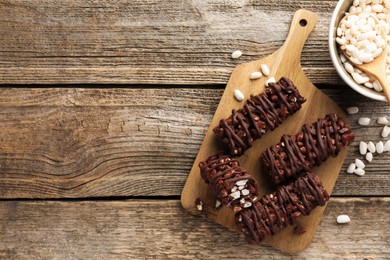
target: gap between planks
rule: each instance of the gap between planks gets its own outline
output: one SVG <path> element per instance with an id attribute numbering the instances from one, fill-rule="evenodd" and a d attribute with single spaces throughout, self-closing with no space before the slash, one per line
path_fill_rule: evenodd
<path id="1" fill-rule="evenodd" d="M 104 202 L 115 201 L 128 201 L 126 200 L 139 201 L 147 200 L 154 201 L 159 201 L 176 200 L 180 201 L 181 197 L 182 196 L 177 195 L 173 196 L 127 196 L 105 197 L 95 197 L 73 198 L 44 198 L 40 199 L 34 198 L 0 198 L 0 202 L 40 202 L 45 201 L 49 202 L 51 201 L 56 202 L 54 201 L 63 202 L 78 202 L 89 201 L 96 202 L 100 201 Z M 390 198 L 390 195 L 368 195 L 364 196 L 360 195 L 355 196 L 339 195 L 331 195 L 331 199 L 347 199 L 362 198 L 362 199 L 366 198 L 370 199 L 371 198 Z"/>

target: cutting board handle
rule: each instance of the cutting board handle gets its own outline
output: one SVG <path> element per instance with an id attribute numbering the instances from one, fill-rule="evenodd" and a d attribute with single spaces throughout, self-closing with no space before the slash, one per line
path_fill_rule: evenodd
<path id="1" fill-rule="evenodd" d="M 308 37 L 314 28 L 318 20 L 318 16 L 314 13 L 308 10 L 300 9 L 294 15 L 287 38 L 282 48 L 284 49 L 284 58 L 289 60 L 290 62 L 295 61 L 300 63 L 301 52 Z"/>

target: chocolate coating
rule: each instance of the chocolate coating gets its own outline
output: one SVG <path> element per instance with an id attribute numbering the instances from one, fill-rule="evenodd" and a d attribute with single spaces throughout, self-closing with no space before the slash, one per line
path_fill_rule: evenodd
<path id="1" fill-rule="evenodd" d="M 318 206 L 323 206 L 329 199 L 329 195 L 323 186 L 319 178 L 312 173 L 307 173 L 306 175 L 299 178 L 294 182 L 285 186 L 278 186 L 276 191 L 263 197 L 251 207 L 238 212 L 235 217 L 236 223 L 240 228 L 250 243 L 260 243 L 266 236 L 273 235 L 279 230 L 296 223 L 297 218 L 302 215 L 308 215 L 312 210 Z"/>
<path id="2" fill-rule="evenodd" d="M 213 129 L 214 133 L 219 137 L 227 148 L 229 154 L 236 156 L 242 155 L 248 148 L 252 146 L 253 141 L 260 138 L 265 133 L 269 130 L 273 130 L 281 124 L 288 116 L 293 114 L 300 109 L 302 104 L 306 101 L 304 97 L 302 97 L 292 81 L 283 77 L 276 83 L 270 83 L 268 88 L 265 92 L 255 96 L 252 95 L 245 103 L 242 109 L 232 110 L 232 115 L 225 119 L 221 120 L 218 126 Z"/>
<path id="3" fill-rule="evenodd" d="M 238 160 L 231 157 L 231 156 L 223 154 L 218 154 L 208 158 L 206 161 L 201 162 L 199 164 L 201 175 L 205 182 L 210 185 L 213 191 L 222 204 L 233 209 L 235 211 L 239 211 L 246 207 L 250 207 L 258 197 L 257 187 L 257 183 L 245 170 L 241 168 Z M 238 185 L 243 183 L 243 185 Z"/>
<path id="4" fill-rule="evenodd" d="M 280 143 L 267 149 L 261 156 L 263 162 L 263 166 L 266 170 L 272 182 L 276 185 L 287 182 L 290 179 L 296 178 L 298 173 L 303 170 L 309 171 L 314 166 L 319 166 L 322 162 L 326 161 L 329 156 L 337 156 L 342 148 L 350 144 L 354 139 L 354 135 L 349 126 L 340 118 L 335 114 L 328 114 L 324 119 L 320 119 L 311 125 L 304 125 L 301 130 L 297 135 L 293 136 L 286 135 L 282 136 Z"/>

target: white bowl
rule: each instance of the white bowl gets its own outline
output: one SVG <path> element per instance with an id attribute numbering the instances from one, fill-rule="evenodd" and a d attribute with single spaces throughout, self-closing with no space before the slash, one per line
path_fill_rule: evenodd
<path id="1" fill-rule="evenodd" d="M 337 44 L 335 41 L 336 35 L 336 30 L 338 26 L 339 22 L 345 14 L 345 13 L 349 8 L 352 4 L 353 0 L 340 0 L 337 5 L 332 16 L 330 25 L 329 36 L 329 47 L 331 59 L 336 70 L 342 79 L 353 89 L 363 95 L 372 99 L 382 101 L 386 101 L 386 98 L 382 92 L 378 92 L 374 90 L 358 84 L 354 81 L 350 74 L 346 71 L 341 61 L 339 56 L 339 52 Z"/>

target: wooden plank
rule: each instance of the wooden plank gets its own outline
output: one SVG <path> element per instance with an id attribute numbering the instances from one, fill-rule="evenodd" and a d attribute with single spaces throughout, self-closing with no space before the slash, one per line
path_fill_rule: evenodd
<path id="1" fill-rule="evenodd" d="M 179 196 L 223 91 L 222 89 L 195 89 L 189 88 L 153 89 L 101 88 L 97 86 L 93 88 L 48 88 L 42 89 L 0 88 L 0 120 L 2 127 L 0 134 L 0 198 L 44 198 L 114 196 Z M 360 140 L 379 140 L 381 127 L 372 122 L 370 127 L 357 126 L 357 121 L 360 116 L 368 116 L 374 119 L 381 116 L 390 114 L 390 108 L 384 103 L 371 101 L 345 88 L 323 90 L 344 107 L 351 105 L 359 105 L 361 113 L 348 117 L 357 135 L 356 140 L 351 146 L 348 157 L 333 191 L 333 195 L 390 196 L 390 182 L 389 169 L 390 152 L 375 156 L 374 161 L 366 166 L 366 176 L 360 177 L 345 174 L 345 167 L 357 157 L 362 158 L 358 153 L 358 144 Z M 346 101 L 343 97 L 349 97 Z"/>
<path id="2" fill-rule="evenodd" d="M 103 0 L 86 1 L 82 0 L 65 1 L 43 0 L 1 0 L 0 5 L 0 84 L 22 84 L 93 83 L 204 84 L 222 84 L 226 83 L 233 68 L 240 63 L 258 59 L 269 55 L 281 46 L 285 39 L 293 13 L 302 7 L 315 12 L 320 16 L 319 22 L 305 47 L 302 57 L 302 65 L 309 78 L 315 83 L 341 83 L 332 66 L 328 52 L 327 35 L 331 14 L 337 2 L 333 0 L 317 1 L 296 0 L 286 1 L 256 0 L 252 1 L 198 0 L 174 1 L 136 0 L 125 0 L 118 2 Z M 230 53 L 238 48 L 244 52 L 244 56 L 237 60 L 231 60 Z"/>
<path id="3" fill-rule="evenodd" d="M 200 216 L 193 216 L 181 209 L 179 201 L 165 200 L 161 201 L 141 200 L 117 201 L 83 201 L 79 202 L 45 201 L 3 201 L 0 205 L 0 258 L 5 259 L 155 259 L 241 259 L 244 255 L 246 259 L 276 259 L 316 259 L 320 256 L 324 259 L 387 259 L 390 253 L 390 198 L 361 199 L 357 198 L 337 198 L 330 201 L 312 244 L 303 253 L 291 255 L 283 253 L 265 245 L 247 245 L 243 235 L 228 230 Z M 345 225 L 338 225 L 335 220 L 338 214 L 348 214 L 352 221 Z"/>

